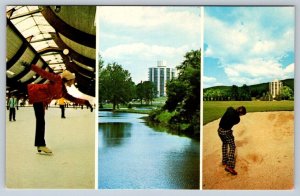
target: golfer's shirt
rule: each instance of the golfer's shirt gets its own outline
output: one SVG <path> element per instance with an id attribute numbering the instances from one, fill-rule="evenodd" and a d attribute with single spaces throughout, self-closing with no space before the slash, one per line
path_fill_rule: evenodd
<path id="1" fill-rule="evenodd" d="M 232 107 L 228 107 L 226 111 L 222 117 L 219 124 L 219 127 L 225 130 L 231 130 L 233 126 L 239 123 L 240 121 L 240 117 L 238 112 Z"/>

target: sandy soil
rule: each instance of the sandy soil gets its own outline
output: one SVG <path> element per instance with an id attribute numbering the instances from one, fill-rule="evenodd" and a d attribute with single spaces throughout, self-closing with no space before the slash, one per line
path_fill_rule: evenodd
<path id="1" fill-rule="evenodd" d="M 218 124 L 220 119 L 212 122 L 204 126 L 203 139 L 203 189 L 261 189 L 265 190 L 274 189 L 292 189 L 294 186 L 294 112 L 287 112 L 269 112 L 249 113 L 241 117 L 241 122 L 237 125 L 233 127 L 236 144 L 236 166 L 235 170 L 238 172 L 238 176 L 233 176 L 225 171 L 221 163 L 221 142 L 217 133 Z"/>

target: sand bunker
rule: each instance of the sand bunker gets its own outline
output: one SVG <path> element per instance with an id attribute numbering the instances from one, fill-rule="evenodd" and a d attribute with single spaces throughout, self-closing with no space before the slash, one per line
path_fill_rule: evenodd
<path id="1" fill-rule="evenodd" d="M 204 126 L 203 133 L 203 189 L 263 189 L 267 190 L 272 189 L 292 189 L 294 185 L 294 112 L 285 112 L 269 112 L 249 113 L 241 117 L 241 122 L 237 125 L 233 127 L 236 144 L 236 170 L 238 174 L 236 177 L 224 171 L 224 166 L 221 165 L 221 142 L 218 136 L 217 131 L 219 120 L 214 121 Z"/>

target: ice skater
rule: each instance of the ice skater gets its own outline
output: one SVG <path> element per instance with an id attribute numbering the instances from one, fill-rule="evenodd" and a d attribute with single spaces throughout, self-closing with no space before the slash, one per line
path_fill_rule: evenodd
<path id="1" fill-rule="evenodd" d="M 226 111 L 223 115 L 220 121 L 218 130 L 218 134 L 222 142 L 222 164 L 225 165 L 225 170 L 233 175 L 237 175 L 237 172 L 234 170 L 235 166 L 235 148 L 236 148 L 233 134 L 232 127 L 240 122 L 240 116 L 247 114 L 246 113 L 246 108 L 243 106 L 241 106 L 235 109 L 232 107 L 228 107 Z M 229 153 L 228 150 L 228 146 L 229 148 Z"/>
<path id="2" fill-rule="evenodd" d="M 57 101 L 61 110 L 61 118 L 66 118 L 65 115 L 65 103 L 66 105 L 65 100 L 62 96 L 62 98 L 58 99 L 58 101 Z"/>
<path id="3" fill-rule="evenodd" d="M 9 121 L 16 121 L 16 110 L 17 104 L 17 102 L 18 104 L 17 99 L 15 95 L 12 95 L 9 99 L 8 103 L 9 115 Z"/>
<path id="4" fill-rule="evenodd" d="M 28 84 L 27 88 L 29 101 L 30 104 L 33 104 L 36 120 L 35 142 L 35 146 L 37 147 L 38 152 L 44 152 L 42 153 L 52 154 L 52 151 L 46 146 L 45 137 L 45 107 L 54 99 L 58 99 L 62 97 L 72 102 L 78 103 L 79 104 L 88 106 L 93 112 L 93 108 L 88 100 L 73 97 L 72 95 L 68 94 L 66 87 L 67 86 L 69 87 L 73 85 L 75 80 L 75 75 L 67 70 L 63 71 L 61 75 L 56 74 L 48 72 L 40 68 L 36 65 L 31 65 L 31 66 L 27 63 L 23 62 L 23 65 L 27 68 L 25 69 L 30 69 L 38 74 L 43 78 L 48 79 L 49 82 L 45 84 Z"/>

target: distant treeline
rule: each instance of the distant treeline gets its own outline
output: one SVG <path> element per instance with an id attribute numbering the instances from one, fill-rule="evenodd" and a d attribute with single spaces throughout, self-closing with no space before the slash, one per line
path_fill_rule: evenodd
<path id="1" fill-rule="evenodd" d="M 204 89 L 203 93 L 203 97 L 205 101 L 234 101 L 232 100 L 239 101 L 249 101 L 254 99 L 255 100 L 272 100 L 272 96 L 270 95 L 269 88 L 269 83 L 260 83 L 262 84 L 250 85 L 249 86 L 245 84 L 243 86 L 239 87 L 235 85 L 231 86 L 217 86 Z M 277 100 L 290 100 L 294 98 L 294 79 L 285 79 L 287 80 L 282 80 L 283 84 L 282 92 L 281 95 L 275 98 Z"/>

